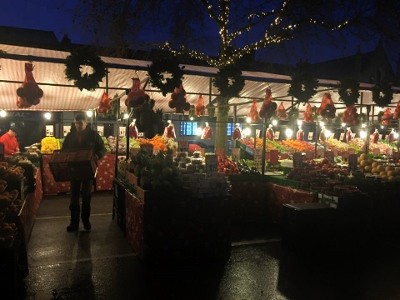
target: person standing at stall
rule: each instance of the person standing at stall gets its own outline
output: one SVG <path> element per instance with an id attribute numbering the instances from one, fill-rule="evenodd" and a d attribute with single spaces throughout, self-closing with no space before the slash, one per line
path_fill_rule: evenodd
<path id="1" fill-rule="evenodd" d="M 11 126 L 7 132 L 3 134 L 0 138 L 0 143 L 4 143 L 4 155 L 7 156 L 11 156 L 16 153 L 20 151 L 19 144 L 17 138 L 17 130 L 15 126 Z"/>
<path id="2" fill-rule="evenodd" d="M 70 204 L 69 208 L 71 213 L 71 219 L 70 223 L 67 227 L 67 232 L 72 232 L 79 229 L 79 221 L 82 220 L 85 230 L 90 232 L 91 228 L 90 218 L 91 204 L 91 194 L 94 181 L 93 179 L 78 180 L 71 177 L 70 184 L 70 190 L 71 194 L 70 199 Z M 99 134 L 88 126 L 86 116 L 84 113 L 77 113 L 74 119 L 75 130 L 71 130 L 67 135 L 63 143 L 62 150 L 70 150 L 75 151 L 91 149 L 94 153 L 96 162 L 103 157 L 106 151 L 103 141 Z M 82 209 L 79 202 L 80 194 L 82 197 Z"/>

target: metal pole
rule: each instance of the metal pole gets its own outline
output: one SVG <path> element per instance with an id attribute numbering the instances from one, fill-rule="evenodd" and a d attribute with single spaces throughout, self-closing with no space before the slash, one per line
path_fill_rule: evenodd
<path id="1" fill-rule="evenodd" d="M 264 118 L 263 121 L 263 128 L 262 132 L 263 138 L 262 157 L 262 173 L 264 176 L 265 172 L 265 167 L 266 149 L 266 128 L 267 118 Z"/>

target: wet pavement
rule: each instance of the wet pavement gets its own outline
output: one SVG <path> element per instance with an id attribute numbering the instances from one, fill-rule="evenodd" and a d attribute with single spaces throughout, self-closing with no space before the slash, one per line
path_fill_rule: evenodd
<path id="1" fill-rule="evenodd" d="M 282 246 L 279 230 L 268 225 L 248 226 L 232 226 L 233 239 L 231 255 L 226 263 L 219 265 L 205 263 L 182 266 L 154 267 L 145 266 L 127 242 L 112 216 L 112 193 L 105 192 L 94 194 L 91 219 L 92 225 L 92 232 L 81 231 L 69 234 L 65 229 L 69 221 L 68 196 L 45 197 L 41 205 L 28 247 L 29 274 L 18 291 L 6 299 L 205 299 L 239 299 L 400 299 L 400 248 L 395 238 L 383 238 L 375 247 L 355 249 L 357 251 L 336 253 L 317 246 L 300 250 Z"/>

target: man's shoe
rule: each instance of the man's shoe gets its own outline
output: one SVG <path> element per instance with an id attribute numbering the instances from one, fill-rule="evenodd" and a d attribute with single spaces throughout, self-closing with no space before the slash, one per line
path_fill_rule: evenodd
<path id="1" fill-rule="evenodd" d="M 78 230 L 79 228 L 79 226 L 74 224 L 69 224 L 71 225 L 68 225 L 66 229 L 68 233 L 69 232 L 73 232 Z"/>
<path id="2" fill-rule="evenodd" d="M 91 225 L 90 221 L 85 221 L 87 222 L 83 222 L 84 226 L 84 228 L 86 231 L 90 231 L 91 229 Z"/>

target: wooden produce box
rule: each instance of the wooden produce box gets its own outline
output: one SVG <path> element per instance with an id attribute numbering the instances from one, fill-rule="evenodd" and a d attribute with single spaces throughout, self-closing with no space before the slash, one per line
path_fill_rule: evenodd
<path id="1" fill-rule="evenodd" d="M 49 162 L 50 169 L 54 177 L 55 181 L 68 181 L 72 179 L 79 180 L 84 180 L 93 179 L 96 175 L 97 167 L 96 163 L 94 159 L 94 154 L 92 150 L 67 151 L 63 150 L 64 151 L 54 151 L 51 158 Z"/>

